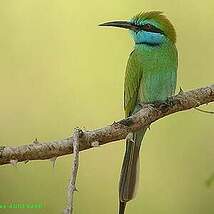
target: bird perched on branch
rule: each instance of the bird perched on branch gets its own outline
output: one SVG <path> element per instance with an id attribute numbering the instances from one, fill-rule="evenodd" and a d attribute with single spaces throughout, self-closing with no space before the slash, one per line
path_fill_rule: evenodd
<path id="1" fill-rule="evenodd" d="M 109 26 L 129 29 L 130 32 L 135 44 L 134 48 L 129 57 L 125 73 L 124 94 L 124 102 L 125 116 L 127 117 L 138 111 L 143 103 L 160 102 L 166 101 L 168 97 L 172 96 L 175 92 L 177 76 L 177 72 L 178 56 L 175 44 L 176 40 L 176 33 L 174 28 L 170 21 L 159 11 L 153 11 L 149 12 L 143 12 L 138 14 L 128 21 L 113 21 L 102 24 L 99 26 Z M 134 198 L 139 178 L 139 153 L 142 140 L 146 131 L 146 127 L 134 133 L 129 134 L 126 140 L 126 150 L 121 171 L 119 190 L 119 199 L 120 203 L 119 208 L 119 214 L 124 214 L 126 203 Z"/>

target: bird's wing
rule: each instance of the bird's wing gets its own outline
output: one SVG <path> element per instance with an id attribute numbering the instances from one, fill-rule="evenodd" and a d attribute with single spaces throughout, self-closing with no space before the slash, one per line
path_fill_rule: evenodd
<path id="1" fill-rule="evenodd" d="M 130 55 L 128 61 L 125 74 L 124 91 L 124 108 L 126 117 L 130 116 L 133 112 L 137 103 L 138 91 L 139 91 L 140 83 L 142 76 L 142 69 L 139 62 L 137 60 L 137 55 L 134 50 Z"/>

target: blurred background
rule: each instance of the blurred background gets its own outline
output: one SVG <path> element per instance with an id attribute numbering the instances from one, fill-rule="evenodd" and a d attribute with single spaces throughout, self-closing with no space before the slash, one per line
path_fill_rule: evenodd
<path id="1" fill-rule="evenodd" d="M 133 44 L 127 31 L 119 29 L 105 28 L 98 27 L 98 24 L 107 21 L 128 19 L 140 11 L 157 10 L 163 11 L 174 24 L 177 31 L 177 45 L 179 52 L 179 64 L 177 92 L 180 87 L 186 90 L 212 84 L 214 79 L 214 19 L 213 15 L 214 5 L 212 0 L 197 1 L 191 0 L 163 0 L 159 1 L 141 0 L 76 1 L 72 0 L 59 1 L 55 0 L 12 0 L 8 1 L 0 1 L 0 68 L 1 72 L 0 85 L 0 95 L 1 99 L 0 112 L 0 145 L 14 145 L 29 144 L 36 138 L 41 141 L 47 141 L 64 138 L 71 135 L 73 128 L 78 126 L 88 130 L 104 126 L 124 117 L 123 106 L 123 87 L 124 73 L 128 57 L 133 48 Z M 214 134 L 213 129 L 214 119 L 212 115 L 191 110 L 186 112 L 176 113 L 153 124 L 145 136 L 141 159 L 141 172 L 140 187 L 136 199 L 129 203 L 127 207 L 127 213 L 143 214 L 214 214 L 214 185 L 207 187 L 206 182 L 214 171 Z M 61 213 L 65 206 L 67 186 L 71 167 L 71 155 L 58 158 L 54 170 L 50 161 L 34 161 L 27 164 L 21 163 L 15 168 L 10 165 L 0 166 L 0 203 L 40 203 L 45 208 L 39 209 L 0 209 L 0 213 L 10 214 L 41 213 Z M 75 214 L 117 213 L 118 195 L 118 183 L 124 148 L 123 140 L 81 153 L 77 187 L 79 192 L 75 194 Z M 209 110 L 214 110 L 214 104 L 202 108 Z"/>

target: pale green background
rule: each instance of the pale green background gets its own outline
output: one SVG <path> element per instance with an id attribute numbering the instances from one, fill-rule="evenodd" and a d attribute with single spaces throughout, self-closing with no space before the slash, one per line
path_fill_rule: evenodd
<path id="1" fill-rule="evenodd" d="M 34 138 L 44 141 L 59 139 L 69 136 L 76 125 L 87 129 L 92 129 L 106 125 L 123 117 L 123 86 L 124 72 L 128 56 L 132 49 L 133 44 L 127 32 L 123 30 L 97 27 L 99 23 L 112 20 L 127 19 L 142 10 L 163 10 L 174 24 L 178 33 L 177 42 L 179 54 L 178 89 L 181 85 L 184 90 L 207 85 L 214 82 L 214 4 L 212 0 L 197 1 L 193 0 L 172 1 L 168 0 L 110 0 L 106 1 L 96 0 L 88 1 L 60 0 L 0 0 L 0 68 L 1 72 L 0 85 L 0 96 L 1 100 L 0 111 L 0 144 L 5 145 L 17 145 L 31 143 Z M 155 123 L 147 133 L 144 142 L 141 161 L 141 175 L 140 186 L 137 198 L 127 206 L 127 214 L 214 214 L 214 185 L 207 189 L 205 182 L 214 171 L 214 133 L 213 128 L 214 116 L 192 111 L 174 114 Z M 58 159 L 54 170 L 49 161 L 36 161 L 26 164 L 20 163 L 17 168 L 8 165 L 0 167 L 0 203 L 43 203 L 46 208 L 38 210 L 0 210 L 0 213 L 32 214 L 61 213 L 65 205 L 66 191 L 71 165 L 71 157 L 67 156 Z M 118 179 L 125 144 L 121 142 L 106 145 L 99 148 L 81 153 L 77 188 L 80 190 L 75 196 L 75 214 L 93 214 L 97 213 L 108 214 L 117 213 L 118 193 Z M 204 109 L 214 109 L 214 105 L 210 105 Z"/>

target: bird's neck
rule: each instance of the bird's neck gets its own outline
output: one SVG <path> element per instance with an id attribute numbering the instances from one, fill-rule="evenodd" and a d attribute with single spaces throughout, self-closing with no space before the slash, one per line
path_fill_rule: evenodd
<path id="1" fill-rule="evenodd" d="M 163 50 L 163 51 L 167 49 L 173 49 L 175 48 L 175 44 L 170 40 L 166 38 L 161 43 L 153 42 L 149 42 L 135 43 L 135 49 L 145 52 L 149 51 L 150 52 L 156 51 Z"/>
<path id="2" fill-rule="evenodd" d="M 159 66 L 159 64 L 166 64 L 169 66 L 174 66 L 173 62 L 177 60 L 174 59 L 177 59 L 177 50 L 175 45 L 171 40 L 167 39 L 168 40 L 159 45 L 153 46 L 149 44 L 135 44 L 134 50 L 136 54 L 136 59 L 139 63 L 139 64 L 143 66 L 146 65 L 150 66 L 154 66 L 154 64 L 157 66 Z"/>

